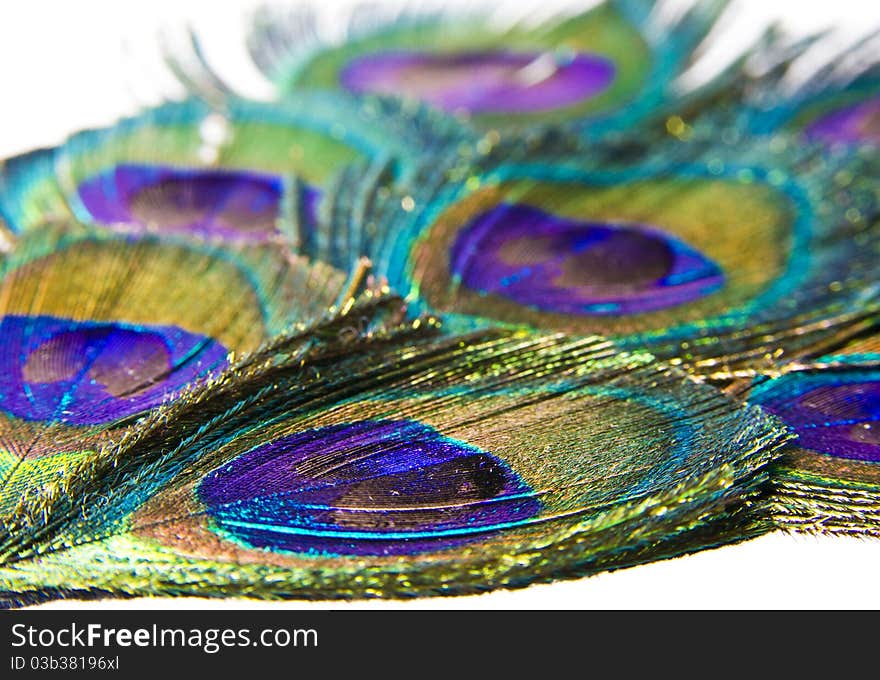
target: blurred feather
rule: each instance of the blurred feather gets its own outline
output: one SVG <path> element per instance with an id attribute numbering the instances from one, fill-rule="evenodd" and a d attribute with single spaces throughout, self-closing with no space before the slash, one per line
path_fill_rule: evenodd
<path id="1" fill-rule="evenodd" d="M 880 141 L 880 66 L 876 56 L 880 41 L 880 34 L 874 33 L 825 60 L 821 66 L 792 84 L 778 78 L 757 80 L 749 90 L 744 103 L 733 109 L 739 124 L 755 135 L 767 135 L 782 130 L 799 135 L 806 140 L 828 146 L 877 146 Z M 710 116 L 728 116 L 730 112 L 710 112 Z"/>
<path id="2" fill-rule="evenodd" d="M 364 97 L 391 96 L 410 102 L 423 102 L 473 122 L 478 129 L 508 129 L 567 123 L 583 134 L 595 137 L 655 122 L 675 106 L 694 105 L 720 88 L 707 85 L 690 92 L 678 78 L 699 56 L 698 48 L 727 4 L 721 0 L 693 3 L 675 16 L 654 0 L 610 0 L 578 14 L 562 15 L 536 22 L 493 13 L 486 7 L 452 12 L 421 10 L 369 4 L 354 7 L 341 28 L 342 40 L 322 39 L 318 14 L 311 7 L 287 9 L 263 8 L 255 13 L 248 47 L 257 66 L 276 84 L 279 99 L 296 98 L 300 92 L 345 90 Z M 196 38 L 186 59 L 172 54 L 172 61 L 191 65 L 177 69 L 183 80 L 198 89 L 214 89 L 222 79 L 201 57 Z M 742 72 L 734 67 L 716 80 L 729 86 Z"/>
<path id="3" fill-rule="evenodd" d="M 58 148 L 40 150 L 7 160 L 0 167 L 0 215 L 15 234 L 51 221 L 72 219 L 128 233 L 176 234 L 205 240 L 236 241 L 289 240 L 293 221 L 308 225 L 315 221 L 315 206 L 329 179 L 347 164 L 360 159 L 377 161 L 394 159 L 393 173 L 406 178 L 419 152 L 429 153 L 433 147 L 461 137 L 457 123 L 420 110 L 406 110 L 392 103 L 359 103 L 341 94 L 304 94 L 275 107 L 232 98 L 214 107 L 196 99 L 159 106 L 107 129 L 81 132 Z"/>

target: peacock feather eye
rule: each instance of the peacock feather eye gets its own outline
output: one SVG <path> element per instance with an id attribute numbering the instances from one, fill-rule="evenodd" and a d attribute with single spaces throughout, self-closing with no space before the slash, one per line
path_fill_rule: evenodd
<path id="1" fill-rule="evenodd" d="M 862 371 L 843 372 L 830 369 L 826 371 L 792 378 L 784 377 L 772 382 L 769 387 L 758 390 L 752 399 L 780 418 L 798 434 L 797 444 L 800 448 L 836 458 L 876 462 L 880 461 L 880 372 Z"/>
<path id="2" fill-rule="evenodd" d="M 418 100 L 450 112 L 470 115 L 485 123 L 509 126 L 518 122 L 540 122 L 606 114 L 638 95 L 649 72 L 651 50 L 638 28 L 609 6 L 534 32 L 517 28 L 500 34 L 478 21 L 469 27 L 457 20 L 426 20 L 414 25 L 389 26 L 337 50 L 325 49 L 289 73 L 278 76 L 283 91 L 299 87 L 341 88 L 357 94 L 379 94 Z"/>
<path id="3" fill-rule="evenodd" d="M 447 207 L 414 243 L 406 273 L 432 309 L 582 333 L 636 334 L 716 317 L 746 306 L 773 287 L 785 269 L 795 235 L 791 206 L 785 196 L 771 188 L 711 178 L 656 178 L 613 184 L 512 180 L 480 188 Z"/>
<path id="4" fill-rule="evenodd" d="M 657 229 L 642 225 L 585 222 L 558 216 L 524 204 L 501 203 L 473 218 L 457 235 L 449 256 L 453 281 L 481 295 L 494 294 L 535 310 L 576 315 L 621 315 L 636 314 L 683 304 L 712 293 L 722 287 L 724 277 L 719 267 L 692 248 Z"/>
<path id="5" fill-rule="evenodd" d="M 124 225 L 138 230 L 182 232 L 199 236 L 217 236 L 228 239 L 265 240 L 275 233 L 281 210 L 283 184 L 280 177 L 249 172 L 180 169 L 163 166 L 119 165 L 112 170 L 82 182 L 78 189 L 79 199 L 94 221 L 108 225 Z"/>
<path id="6" fill-rule="evenodd" d="M 226 365 L 228 350 L 215 340 L 171 326 L 130 326 L 118 323 L 79 322 L 47 316 L 26 316 L 7 315 L 0 320 L 0 341 L 7 349 L 0 361 L 0 381 L 4 386 L 0 401 L 0 410 L 26 420 L 56 422 L 68 425 L 92 425 L 117 421 L 159 405 L 171 393 Z"/>
<path id="7" fill-rule="evenodd" d="M 367 555 L 395 555 L 450 548 L 500 530 L 534 516 L 541 507 L 533 492 L 503 461 L 464 442 L 443 436 L 434 428 L 412 420 L 365 420 L 311 429 L 262 445 L 207 475 L 198 486 L 197 496 L 207 509 L 212 529 L 222 536 L 250 547 L 286 552 Z"/>
<path id="8" fill-rule="evenodd" d="M 474 115 L 489 114 L 524 114 L 544 112 L 578 105 L 605 92 L 614 80 L 615 70 L 613 62 L 601 56 L 588 54 L 556 55 L 550 53 L 497 51 L 461 52 L 450 54 L 428 54 L 416 52 L 380 52 L 353 59 L 340 73 L 340 82 L 346 89 L 359 94 L 395 95 L 424 101 L 449 112 L 463 112 Z"/>

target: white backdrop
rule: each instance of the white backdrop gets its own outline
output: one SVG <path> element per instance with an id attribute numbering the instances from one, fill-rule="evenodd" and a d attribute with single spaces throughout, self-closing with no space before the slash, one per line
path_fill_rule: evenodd
<path id="1" fill-rule="evenodd" d="M 0 13 L 0 157 L 56 143 L 78 128 L 109 124 L 121 116 L 180 92 L 160 60 L 156 36 L 164 26 L 171 41 L 180 38 L 179 26 L 188 21 L 204 32 L 207 57 L 256 97 L 268 92 L 245 56 L 242 40 L 242 16 L 254 2 L 195 0 L 80 0 L 76 3 L 63 0 L 1 1 Z M 742 544 L 590 578 L 472 597 L 396 602 L 262 604 L 243 601 L 166 600 L 105 603 L 53 603 L 49 607 L 235 607 L 406 608 L 631 608 L 654 607 L 793 608 L 880 607 L 880 541 L 776 534 Z M 741 0 L 716 35 L 717 42 L 707 55 L 705 74 L 752 40 L 768 22 L 776 20 L 798 35 L 835 26 L 831 42 L 840 45 L 880 26 L 880 7 L 875 0 Z M 568 4 L 550 0 L 530 4 L 501 0 L 492 5 L 503 11 L 548 13 Z M 341 0 L 321 0 L 325 28 L 329 34 L 338 26 L 338 14 L 352 3 Z"/>

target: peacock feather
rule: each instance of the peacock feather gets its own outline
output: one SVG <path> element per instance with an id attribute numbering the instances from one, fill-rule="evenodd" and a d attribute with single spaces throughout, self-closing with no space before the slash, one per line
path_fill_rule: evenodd
<path id="1" fill-rule="evenodd" d="M 278 342 L 151 416 L 136 433 L 85 461 L 72 483 L 20 504 L 6 521 L 0 587 L 18 601 L 96 590 L 117 595 L 182 593 L 209 596 L 243 593 L 258 597 L 338 597 L 469 592 L 622 566 L 685 552 L 767 530 L 768 525 L 746 511 L 766 478 L 764 469 L 789 435 L 773 418 L 640 353 L 622 353 L 605 340 L 495 330 L 458 337 L 439 336 L 427 318 L 391 333 L 329 334 L 332 340 L 313 341 L 341 321 L 338 317 Z M 360 317 L 362 308 L 354 304 L 341 320 Z M 298 361 L 264 361 L 280 352 Z M 28 527 L 28 545 L 21 544 L 22 528 Z M 89 565 L 74 576 L 73 564 Z M 619 427 L 635 434 L 621 439 Z"/>
<path id="2" fill-rule="evenodd" d="M 50 220 L 72 219 L 122 232 L 174 234 L 208 240 L 245 241 L 285 240 L 295 222 L 307 225 L 315 222 L 316 203 L 332 177 L 350 162 L 394 157 L 394 172 L 404 178 L 415 161 L 414 149 L 429 149 L 446 138 L 462 135 L 457 124 L 422 111 L 405 110 L 392 104 L 358 103 L 342 94 L 304 94 L 282 105 L 271 106 L 235 98 L 213 103 L 198 99 L 163 105 L 111 127 L 77 134 L 58 148 L 37 151 L 5 161 L 0 179 L 0 213 L 13 233 L 20 233 Z"/>
<path id="3" fill-rule="evenodd" d="M 417 180 L 386 186 L 370 178 L 330 194 L 310 255 L 346 269 L 355 257 L 366 255 L 391 286 L 412 300 L 414 309 L 439 313 L 452 328 L 504 323 L 578 334 L 605 334 L 625 348 L 642 348 L 716 378 L 751 372 L 820 350 L 875 323 L 877 304 L 876 155 L 855 151 L 828 158 L 822 147 L 804 145 L 783 133 L 755 141 L 733 131 L 720 135 L 671 137 L 664 145 L 646 144 L 635 135 L 618 144 L 596 145 L 555 133 L 534 137 L 524 149 L 516 136 L 462 152 L 451 152 L 443 165 L 435 161 Z"/>

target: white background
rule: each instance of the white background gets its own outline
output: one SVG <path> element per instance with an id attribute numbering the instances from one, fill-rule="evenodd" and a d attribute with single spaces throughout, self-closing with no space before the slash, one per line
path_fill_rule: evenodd
<path id="1" fill-rule="evenodd" d="M 189 21 L 204 34 L 207 56 L 256 97 L 268 92 L 244 54 L 242 18 L 253 3 L 240 1 L 158 0 L 123 2 L 119 0 L 0 1 L 0 157 L 56 143 L 78 128 L 110 124 L 118 117 L 180 92 L 159 58 L 157 34 L 163 28 L 171 42 L 180 39 L 180 26 Z M 746 543 L 590 578 L 472 597 L 395 602 L 261 604 L 244 601 L 167 600 L 101 603 L 54 603 L 51 607 L 233 607 L 410 608 L 625 608 L 660 607 L 787 608 L 880 607 L 880 541 L 776 534 Z M 768 21 L 780 21 L 795 35 L 835 27 L 828 44 L 841 46 L 880 25 L 880 5 L 874 0 L 741 0 L 718 32 L 706 64 L 693 75 L 698 80 L 755 38 Z M 530 4 L 500 0 L 492 5 L 502 14 L 547 13 L 571 4 L 551 1 Z M 324 31 L 331 35 L 339 26 L 338 18 L 348 1 L 321 0 Z M 826 47 L 813 50 L 812 63 L 820 61 Z M 809 60 L 800 75 L 809 74 Z"/>

